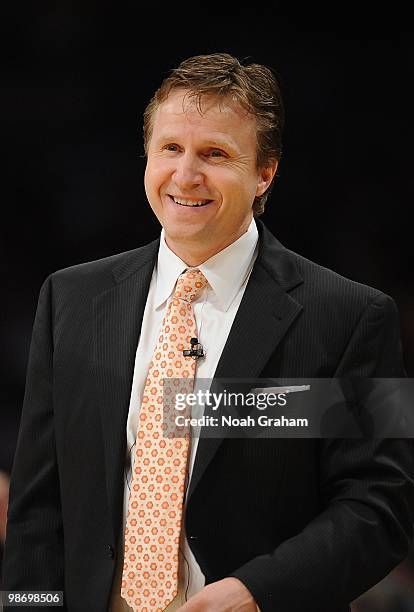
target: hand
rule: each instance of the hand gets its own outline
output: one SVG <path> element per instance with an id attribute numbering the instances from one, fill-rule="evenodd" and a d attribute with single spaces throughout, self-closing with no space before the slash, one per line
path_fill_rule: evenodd
<path id="1" fill-rule="evenodd" d="M 229 577 L 205 586 L 201 591 L 190 598 L 185 605 L 179 608 L 179 612 L 256 612 L 257 608 L 255 601 L 250 592 L 241 581 L 233 577 Z"/>

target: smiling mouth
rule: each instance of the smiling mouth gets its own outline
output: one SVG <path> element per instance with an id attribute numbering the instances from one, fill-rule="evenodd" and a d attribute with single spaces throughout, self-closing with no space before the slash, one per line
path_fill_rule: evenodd
<path id="1" fill-rule="evenodd" d="M 180 198 L 172 196 L 173 195 L 168 194 L 169 198 L 176 204 L 185 207 L 192 207 L 192 208 L 205 206 L 211 203 L 213 200 L 200 199 L 198 200 L 192 200 L 184 198 Z"/>

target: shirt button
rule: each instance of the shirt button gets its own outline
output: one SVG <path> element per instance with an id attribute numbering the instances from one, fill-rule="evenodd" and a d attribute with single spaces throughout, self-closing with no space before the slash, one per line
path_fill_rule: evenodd
<path id="1" fill-rule="evenodd" d="M 189 538 L 191 540 L 197 540 L 198 538 L 198 536 L 194 535 L 190 535 Z"/>
<path id="2" fill-rule="evenodd" d="M 114 558 L 114 548 L 110 545 L 108 543 L 107 548 L 107 553 L 109 558 L 112 559 Z"/>

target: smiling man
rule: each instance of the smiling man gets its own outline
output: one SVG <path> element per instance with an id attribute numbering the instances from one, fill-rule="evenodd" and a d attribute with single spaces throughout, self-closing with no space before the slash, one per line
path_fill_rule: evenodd
<path id="1" fill-rule="evenodd" d="M 11 482 L 4 578 L 5 589 L 64 590 L 64 606 L 70 612 L 96 611 L 267 612 L 347 612 L 351 601 L 387 574 L 407 553 L 411 544 L 414 496 L 412 444 L 398 439 L 276 439 L 191 437 L 188 430 L 179 438 L 165 437 L 162 419 L 164 381 L 171 377 L 193 385 L 200 379 L 404 377 L 397 312 L 393 300 L 377 290 L 352 282 L 284 248 L 259 220 L 272 186 L 280 157 L 283 110 L 278 84 L 270 68 L 256 64 L 244 65 L 226 53 L 188 58 L 163 81 L 144 114 L 144 143 L 147 156 L 145 187 L 148 200 L 162 227 L 160 239 L 138 249 L 53 273 L 42 286 L 33 334 L 21 428 Z M 204 354 L 195 360 L 185 352 L 201 344 Z"/>
<path id="2" fill-rule="evenodd" d="M 200 108 L 187 89 L 172 90 L 166 100 L 150 111 L 154 114 L 148 118 L 147 150 L 148 160 L 145 176 L 145 186 L 148 199 L 165 232 L 165 240 L 170 249 L 190 266 L 197 266 L 229 246 L 247 231 L 253 217 L 252 202 L 267 190 L 275 174 L 278 162 L 276 158 L 268 159 L 266 166 L 257 166 L 257 120 L 237 100 L 230 97 L 222 99 L 211 93 L 203 95 Z"/>

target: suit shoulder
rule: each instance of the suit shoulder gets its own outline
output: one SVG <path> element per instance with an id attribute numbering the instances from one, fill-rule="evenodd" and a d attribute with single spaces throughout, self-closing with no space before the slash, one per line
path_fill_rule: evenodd
<path id="1" fill-rule="evenodd" d="M 70 292 L 74 291 L 82 293 L 96 294 L 113 286 L 115 280 L 121 281 L 126 278 L 155 257 L 158 250 L 159 240 L 154 241 L 141 247 L 95 260 L 82 263 L 58 270 L 54 272 L 45 280 L 50 282 L 54 292 Z"/>
<path id="2" fill-rule="evenodd" d="M 373 302 L 384 303 L 393 300 L 388 295 L 378 289 L 343 276 L 333 270 L 316 263 L 292 251 L 289 251 L 290 256 L 294 259 L 298 270 L 304 281 L 299 289 L 299 293 L 311 300 L 329 301 L 334 305 L 346 306 L 365 307 Z"/>

